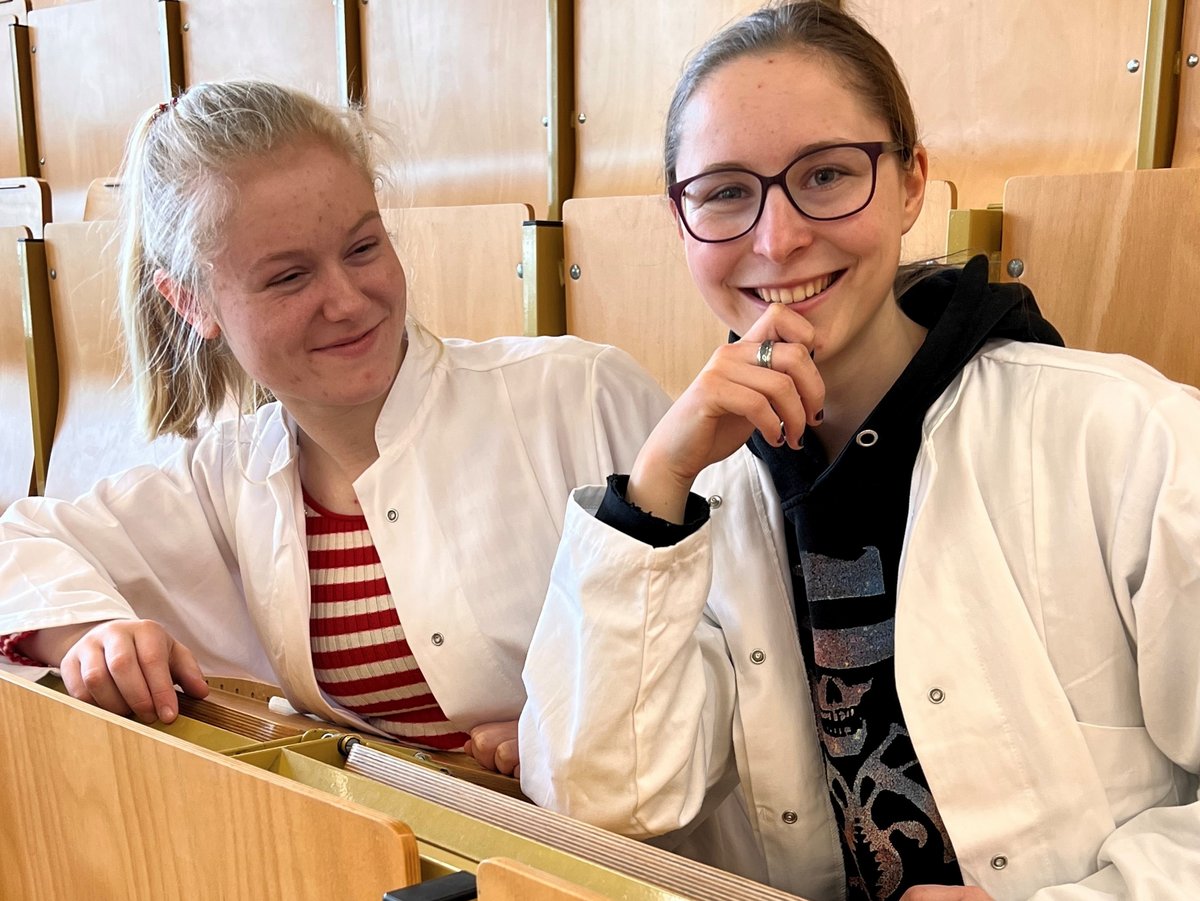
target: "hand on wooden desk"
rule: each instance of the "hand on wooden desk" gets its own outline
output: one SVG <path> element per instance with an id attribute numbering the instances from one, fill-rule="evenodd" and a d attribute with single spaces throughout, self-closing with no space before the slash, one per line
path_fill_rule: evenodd
<path id="1" fill-rule="evenodd" d="M 519 752 L 517 738 L 517 721 L 481 724 L 470 731 L 471 737 L 464 748 L 464 752 L 474 757 L 483 767 L 520 778 Z"/>
<path id="2" fill-rule="evenodd" d="M 197 698 L 204 698 L 210 690 L 191 652 L 167 633 L 159 623 L 148 620 L 114 620 L 92 626 L 63 655 L 60 668 L 63 681 L 71 696 L 119 714 L 134 713 L 142 722 L 151 723 L 158 719 L 168 724 L 178 716 L 178 704 L 174 687 L 176 681 L 186 693 Z"/>
<path id="3" fill-rule="evenodd" d="M 899 901 L 994 901 L 990 895 L 978 887 L 968 886 L 921 885 L 910 888 L 903 895 Z"/>

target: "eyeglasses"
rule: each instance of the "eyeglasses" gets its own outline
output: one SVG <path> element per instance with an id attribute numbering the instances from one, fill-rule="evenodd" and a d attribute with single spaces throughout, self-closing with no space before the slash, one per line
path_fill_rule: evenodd
<path id="1" fill-rule="evenodd" d="M 764 209 L 768 190 L 773 185 L 779 185 L 795 209 L 810 220 L 827 221 L 849 217 L 869 206 L 875 191 L 878 160 L 883 153 L 907 151 L 906 145 L 895 142 L 866 142 L 831 145 L 804 152 L 775 176 L 765 176 L 738 167 L 703 173 L 672 184 L 667 190 L 686 229 L 698 241 L 712 243 L 730 241 L 744 236 L 756 226 Z"/>

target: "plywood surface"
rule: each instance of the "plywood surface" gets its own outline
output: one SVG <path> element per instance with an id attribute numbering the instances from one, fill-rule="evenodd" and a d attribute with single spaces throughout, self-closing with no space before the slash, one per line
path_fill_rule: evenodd
<path id="1" fill-rule="evenodd" d="M 1020 280 L 1031 288 L 1046 317 L 1060 330 L 1069 346 L 1133 355 L 1153 365 L 1173 379 L 1200 386 L 1200 353 L 1196 339 L 1200 331 L 1200 311 L 1195 302 L 1196 285 L 1200 283 L 1200 254 L 1196 253 L 1195 237 L 1200 231 L 1200 169 L 1164 169 L 1138 172 L 1014 179 L 1006 187 L 1002 269 L 1015 258 L 1025 266 Z"/>
<path id="2" fill-rule="evenodd" d="M 31 413 L 22 311 L 22 284 L 16 242 L 29 234 L 24 227 L 2 227 L 0 231 L 0 422 L 4 423 L 0 431 L 0 512 L 15 500 L 28 495 L 34 462 L 33 421 Z"/>
<path id="3" fill-rule="evenodd" d="M 1184 25 L 1181 49 L 1184 62 L 1181 69 L 1179 112 L 1173 161 L 1174 166 L 1200 166 L 1200 64 L 1188 66 L 1185 61 L 1192 55 L 1200 57 L 1200 0 L 1186 0 L 1184 10 Z"/>

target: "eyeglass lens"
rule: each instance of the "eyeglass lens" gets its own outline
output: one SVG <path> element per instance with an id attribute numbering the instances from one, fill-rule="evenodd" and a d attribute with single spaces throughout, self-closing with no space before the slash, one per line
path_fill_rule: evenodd
<path id="1" fill-rule="evenodd" d="M 850 215 L 864 207 L 870 200 L 874 181 L 874 158 L 862 148 L 841 146 L 816 151 L 801 157 L 790 166 L 786 174 L 786 187 L 792 201 L 805 215 L 815 219 L 834 219 Z M 692 233 L 702 240 L 724 240 L 744 234 L 754 226 L 762 207 L 762 181 L 754 174 L 739 170 L 724 170 L 714 172 L 691 181 L 682 194 L 682 213 Z"/>

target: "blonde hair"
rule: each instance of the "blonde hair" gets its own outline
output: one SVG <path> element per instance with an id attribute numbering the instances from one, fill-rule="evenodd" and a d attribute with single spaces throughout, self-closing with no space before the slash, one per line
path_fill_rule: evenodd
<path id="1" fill-rule="evenodd" d="M 336 109 L 302 92 L 265 82 L 244 80 L 197 84 L 171 102 L 151 109 L 140 119 L 130 137 L 121 170 L 121 230 L 119 298 L 131 371 L 143 426 L 151 438 L 169 434 L 192 438 L 200 421 L 211 419 L 232 399 L 245 412 L 256 408 L 272 396 L 245 373 L 222 337 L 205 341 L 155 287 L 156 272 L 163 271 L 185 296 L 197 303 L 212 303 L 207 291 L 213 256 L 221 247 L 221 225 L 236 197 L 230 171 L 239 164 L 301 141 L 318 141 L 344 154 L 373 182 L 378 174 L 371 146 L 376 135 L 358 108 Z"/>

